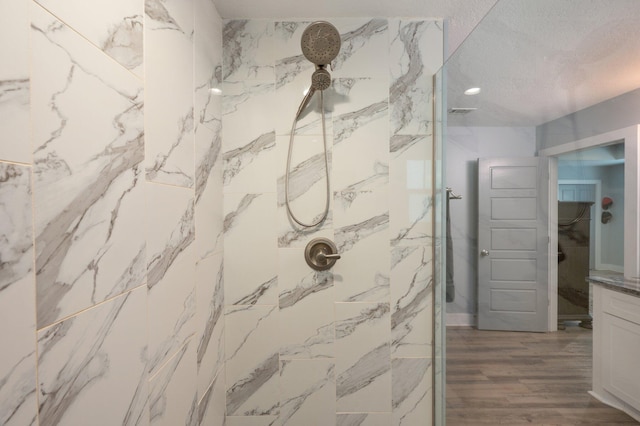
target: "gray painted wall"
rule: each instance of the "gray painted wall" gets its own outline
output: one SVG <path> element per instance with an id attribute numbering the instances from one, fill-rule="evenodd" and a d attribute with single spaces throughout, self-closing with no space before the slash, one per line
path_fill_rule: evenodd
<path id="1" fill-rule="evenodd" d="M 601 103 L 574 113 L 543 124 L 536 127 L 536 145 L 538 150 L 555 146 L 640 123 L 640 89 L 636 89 Z"/>

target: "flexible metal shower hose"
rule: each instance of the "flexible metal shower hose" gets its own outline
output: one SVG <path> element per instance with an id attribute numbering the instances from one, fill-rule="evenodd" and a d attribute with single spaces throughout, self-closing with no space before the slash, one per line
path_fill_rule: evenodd
<path id="1" fill-rule="evenodd" d="M 328 163 L 328 155 L 326 135 L 324 104 L 323 90 L 320 90 L 320 103 L 323 141 L 324 149 L 324 158 L 326 182 L 326 200 L 324 212 L 318 220 L 313 223 L 309 224 L 303 222 L 296 217 L 292 211 L 289 198 L 289 184 L 291 160 L 293 149 L 295 131 L 296 125 L 305 101 L 304 98 L 294 120 L 291 128 L 287 161 L 285 179 L 285 202 L 288 214 L 298 225 L 309 228 L 314 227 L 322 223 L 327 218 L 330 204 L 330 187 Z"/>

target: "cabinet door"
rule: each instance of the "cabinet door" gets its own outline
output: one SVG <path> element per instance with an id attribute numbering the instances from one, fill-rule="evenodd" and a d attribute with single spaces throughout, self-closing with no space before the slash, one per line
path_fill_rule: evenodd
<path id="1" fill-rule="evenodd" d="M 605 313 L 603 317 L 603 359 L 603 388 L 609 392 L 635 408 L 640 410 L 640 369 L 638 365 L 640 360 L 640 325 Z"/>

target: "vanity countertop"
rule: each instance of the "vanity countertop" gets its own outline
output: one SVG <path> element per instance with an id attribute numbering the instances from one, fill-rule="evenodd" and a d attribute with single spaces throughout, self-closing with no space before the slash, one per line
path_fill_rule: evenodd
<path id="1" fill-rule="evenodd" d="M 587 281 L 615 291 L 632 295 L 640 298 L 640 279 L 636 278 L 626 278 L 621 275 L 591 275 L 587 277 Z"/>

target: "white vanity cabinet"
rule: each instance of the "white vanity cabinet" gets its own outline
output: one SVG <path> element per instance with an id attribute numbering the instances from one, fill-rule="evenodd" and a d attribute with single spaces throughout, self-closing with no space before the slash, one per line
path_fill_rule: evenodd
<path id="1" fill-rule="evenodd" d="M 594 302 L 593 339 L 593 386 L 592 395 L 603 402 L 616 408 L 621 409 L 640 422 L 640 295 L 630 292 L 622 292 L 598 285 L 593 285 Z"/>

